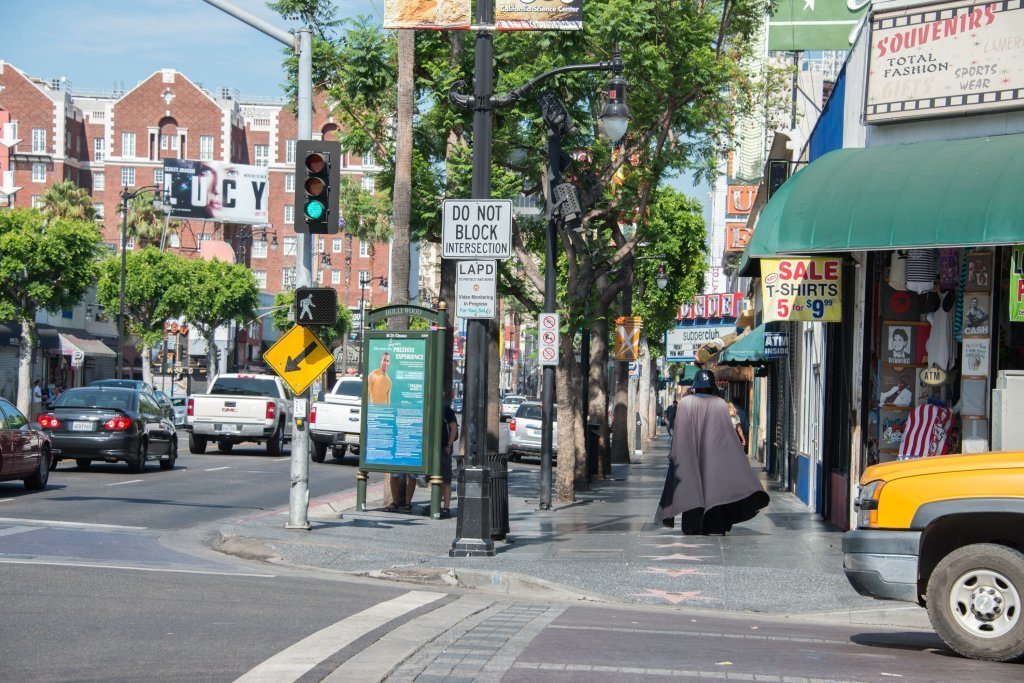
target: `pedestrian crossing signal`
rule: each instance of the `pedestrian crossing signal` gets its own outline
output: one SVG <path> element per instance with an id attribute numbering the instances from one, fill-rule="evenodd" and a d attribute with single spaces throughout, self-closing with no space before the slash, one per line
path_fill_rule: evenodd
<path id="1" fill-rule="evenodd" d="M 301 326 L 331 326 L 337 323 L 338 316 L 338 303 L 336 290 L 324 287 L 317 288 L 305 287 L 295 290 L 295 323 Z"/>

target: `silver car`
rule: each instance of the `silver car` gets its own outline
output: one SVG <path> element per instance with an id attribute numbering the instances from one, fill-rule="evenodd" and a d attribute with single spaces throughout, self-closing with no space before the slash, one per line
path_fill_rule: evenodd
<path id="1" fill-rule="evenodd" d="M 500 406 L 499 421 L 506 421 L 515 416 L 519 406 L 527 399 L 523 396 L 510 394 L 501 399 Z"/>
<path id="2" fill-rule="evenodd" d="M 509 423 L 509 433 L 507 451 L 510 461 L 515 461 L 525 454 L 537 456 L 541 455 L 541 441 L 542 409 L 541 402 L 527 401 L 520 404 L 514 416 Z M 558 447 L 557 438 L 557 405 L 553 411 L 553 427 L 552 456 L 556 456 Z"/>
<path id="3" fill-rule="evenodd" d="M 184 427 L 186 421 L 187 409 L 187 397 L 183 396 L 175 396 L 169 398 L 173 411 L 173 422 L 176 427 Z"/>

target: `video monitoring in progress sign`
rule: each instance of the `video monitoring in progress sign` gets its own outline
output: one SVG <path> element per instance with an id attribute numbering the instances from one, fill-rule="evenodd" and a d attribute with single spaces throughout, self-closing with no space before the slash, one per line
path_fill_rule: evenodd
<path id="1" fill-rule="evenodd" d="M 442 257 L 452 259 L 481 260 L 505 260 L 511 258 L 512 200 L 445 200 L 443 204 Z"/>

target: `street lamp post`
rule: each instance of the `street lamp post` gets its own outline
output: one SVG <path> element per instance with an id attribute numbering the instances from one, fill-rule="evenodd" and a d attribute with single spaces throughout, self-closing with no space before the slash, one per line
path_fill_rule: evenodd
<path id="1" fill-rule="evenodd" d="M 486 448 L 486 420 L 488 323 L 484 320 L 468 320 L 467 324 L 465 430 L 468 447 L 468 463 L 462 474 L 464 484 L 459 487 L 457 535 L 450 550 L 450 556 L 494 556 L 490 527 L 489 471 L 485 464 Z M 493 111 L 517 103 L 547 80 L 561 73 L 580 71 L 613 71 L 618 80 L 608 92 L 621 101 L 626 86 L 621 77 L 623 62 L 617 49 L 612 61 L 559 67 L 546 72 L 504 95 L 494 96 L 493 35 L 491 31 L 477 30 L 476 40 L 473 95 L 460 93 L 467 83 L 461 81 L 455 82 L 449 92 L 449 99 L 454 105 L 474 112 L 472 199 L 490 199 L 491 154 Z M 543 437 L 547 443 L 541 477 L 541 508 L 550 508 L 552 403 L 554 398 L 554 368 L 544 367 L 545 413 Z M 555 270 L 554 245 L 558 232 L 549 219 L 547 235 L 544 312 L 555 312 Z M 610 117 L 609 136 L 624 134 L 629 112 L 624 103 L 616 110 L 604 110 Z M 476 24 L 481 27 L 494 25 L 494 0 L 480 0 L 476 8 Z M 549 134 L 549 162 L 553 176 L 557 179 L 561 149 L 551 145 L 553 136 Z M 475 493 L 471 496 L 464 495 L 467 489 Z"/>
<path id="2" fill-rule="evenodd" d="M 375 280 L 381 288 L 388 288 L 388 279 L 384 276 L 373 276 L 360 274 L 359 279 L 360 292 L 359 313 L 359 368 L 362 369 L 363 355 L 363 350 L 365 335 L 366 288 Z"/>
<path id="3" fill-rule="evenodd" d="M 161 188 L 157 185 L 149 185 L 131 191 L 125 186 L 120 194 L 122 214 L 121 237 L 121 259 L 119 299 L 118 340 L 116 378 L 123 379 L 124 372 L 123 368 L 124 360 L 125 334 L 124 329 L 127 252 L 128 202 L 148 191 L 153 191 L 155 195 L 153 202 L 154 207 L 159 211 L 169 212 L 170 205 L 155 192 Z"/>

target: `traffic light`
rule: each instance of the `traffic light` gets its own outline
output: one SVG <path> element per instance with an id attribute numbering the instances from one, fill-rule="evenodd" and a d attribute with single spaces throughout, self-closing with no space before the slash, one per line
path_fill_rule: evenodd
<path id="1" fill-rule="evenodd" d="M 295 224 L 295 233 L 334 234 L 339 232 L 339 209 L 341 148 L 339 142 L 299 140 L 297 144 L 296 155 L 296 209 L 298 214 Z"/>

